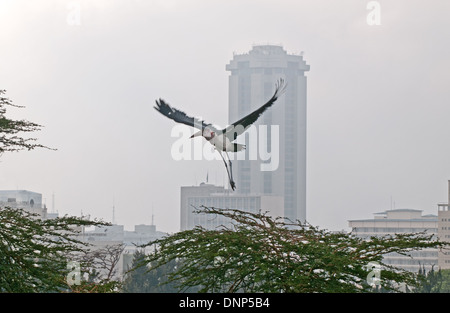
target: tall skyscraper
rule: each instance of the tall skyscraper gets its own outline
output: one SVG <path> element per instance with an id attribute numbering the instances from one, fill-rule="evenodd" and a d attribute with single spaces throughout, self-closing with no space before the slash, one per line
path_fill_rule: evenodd
<path id="1" fill-rule="evenodd" d="M 246 135 L 247 151 L 238 153 L 233 163 L 233 171 L 238 193 L 244 193 L 280 195 L 284 197 L 284 216 L 294 220 L 306 221 L 306 113 L 306 96 L 307 80 L 305 74 L 310 68 L 303 59 L 301 55 L 288 54 L 280 45 L 255 45 L 248 54 L 235 54 L 232 60 L 226 66 L 226 70 L 230 72 L 229 81 L 229 124 L 234 122 L 257 108 L 267 101 L 274 93 L 276 80 L 283 78 L 288 84 L 285 94 L 279 98 L 275 104 L 260 117 L 254 128 Z M 272 161 L 272 168 L 263 170 L 262 165 Z M 252 140 L 254 135 L 251 131 L 256 132 L 258 140 Z M 255 144 L 258 145 L 257 157 L 255 160 Z M 268 161 L 267 154 L 263 152 L 271 152 L 271 156 Z"/>

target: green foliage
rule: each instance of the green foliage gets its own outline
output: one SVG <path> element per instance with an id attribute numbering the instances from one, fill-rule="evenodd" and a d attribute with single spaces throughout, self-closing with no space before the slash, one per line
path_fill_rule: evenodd
<path id="1" fill-rule="evenodd" d="M 441 283 L 440 285 L 439 292 L 444 293 L 450 293 L 450 269 L 446 269 L 444 270 L 439 270 L 441 279 Z"/>
<path id="2" fill-rule="evenodd" d="M 146 256 L 143 251 L 137 250 L 133 256 L 133 262 L 124 282 L 122 291 L 126 293 L 176 293 L 178 290 L 173 282 L 168 282 L 168 276 L 175 271 L 180 265 L 180 260 L 174 259 L 165 264 L 158 267 L 153 270 L 150 270 L 154 264 L 148 264 L 145 262 Z M 189 292 L 196 292 L 199 288 L 191 288 Z"/>
<path id="3" fill-rule="evenodd" d="M 41 130 L 42 126 L 38 124 L 24 120 L 14 120 L 6 117 L 6 106 L 20 108 L 23 107 L 13 104 L 11 100 L 2 96 L 7 91 L 3 90 L 0 90 L 0 155 L 4 152 L 10 151 L 31 150 L 37 148 L 45 148 L 50 149 L 47 147 L 36 143 L 37 138 L 23 138 L 18 134 L 33 132 Z"/>
<path id="4" fill-rule="evenodd" d="M 71 293 L 116 293 L 120 291 L 122 287 L 121 282 L 114 280 L 104 280 L 97 282 L 86 280 L 82 280 L 79 285 L 73 285 L 68 288 Z"/>
<path id="5" fill-rule="evenodd" d="M 108 225 L 102 222 L 86 220 L 82 218 L 64 216 L 60 218 L 41 220 L 38 215 L 30 213 L 22 209 L 7 208 L 0 208 L 0 292 L 28 293 L 37 292 L 55 292 L 68 290 L 66 278 L 69 271 L 66 267 L 75 254 L 82 253 L 88 244 L 77 239 L 80 227 L 95 225 Z"/>
<path id="6" fill-rule="evenodd" d="M 425 233 L 413 234 L 400 234 L 395 236 L 375 237 L 365 240 L 351 234 L 330 232 L 307 224 L 287 222 L 281 219 L 275 219 L 265 214 L 248 213 L 239 210 L 210 208 L 204 207 L 196 213 L 203 214 L 222 215 L 232 220 L 232 226 L 228 228 L 223 226 L 214 230 L 209 230 L 199 227 L 174 234 L 148 244 L 159 247 L 145 258 L 145 263 L 153 266 L 149 269 L 153 271 L 175 260 L 182 260 L 181 265 L 173 272 L 168 275 L 168 282 L 176 282 L 180 292 L 196 286 L 201 286 L 200 292 L 320 292 L 324 293 L 339 292 L 369 292 L 374 290 L 366 281 L 369 270 L 366 266 L 371 262 L 378 262 L 381 267 L 381 289 L 385 291 L 398 291 L 395 287 L 404 283 L 411 287 L 417 283 L 415 274 L 382 263 L 383 254 L 394 252 L 405 254 L 413 250 L 444 245 Z"/>
<path id="7" fill-rule="evenodd" d="M 450 293 L 450 270 L 448 269 L 443 270 L 441 269 L 435 270 L 433 266 L 430 271 L 426 272 L 425 268 L 420 269 L 418 275 L 419 283 L 417 287 L 413 292 L 420 293 Z"/>

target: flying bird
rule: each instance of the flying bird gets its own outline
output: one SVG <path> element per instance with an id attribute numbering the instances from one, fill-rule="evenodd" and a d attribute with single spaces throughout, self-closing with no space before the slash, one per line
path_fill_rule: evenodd
<path id="1" fill-rule="evenodd" d="M 188 116 L 187 114 L 171 106 L 162 99 L 156 100 L 156 104 L 155 109 L 162 114 L 178 123 L 182 123 L 200 130 L 192 135 L 190 138 L 201 136 L 214 146 L 223 159 L 227 172 L 231 188 L 235 190 L 236 186 L 232 174 L 232 164 L 227 152 L 238 152 L 245 149 L 245 145 L 232 142 L 240 135 L 246 131 L 268 108 L 272 106 L 279 97 L 285 91 L 286 85 L 284 79 L 279 79 L 275 85 L 276 89 L 272 97 L 264 104 L 256 110 L 223 129 L 219 129 L 211 124 L 197 118 Z M 228 165 L 223 154 L 224 152 L 227 156 L 228 160 Z"/>

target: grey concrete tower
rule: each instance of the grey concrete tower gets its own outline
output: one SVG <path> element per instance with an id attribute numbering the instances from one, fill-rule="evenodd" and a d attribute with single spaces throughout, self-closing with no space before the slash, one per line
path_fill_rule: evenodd
<path id="1" fill-rule="evenodd" d="M 286 93 L 278 99 L 276 103 L 262 115 L 255 125 L 256 132 L 258 137 L 258 152 L 262 149 L 260 138 L 262 134 L 261 125 L 267 129 L 266 144 L 265 150 L 273 154 L 278 146 L 279 152 L 278 168 L 272 171 L 261 171 L 261 164 L 269 162 L 261 158 L 259 153 L 255 161 L 255 147 L 250 147 L 250 143 L 255 144 L 253 134 L 246 134 L 247 151 L 239 153 L 246 155 L 236 156 L 232 166 L 237 188 L 236 192 L 280 195 L 284 197 L 284 216 L 294 220 L 306 221 L 306 151 L 307 127 L 306 123 L 307 103 L 306 99 L 307 81 L 305 73 L 309 68 L 301 55 L 288 54 L 280 45 L 255 45 L 248 54 L 235 54 L 229 64 L 226 65 L 226 70 L 230 72 L 229 81 L 229 123 L 232 123 L 259 107 L 271 97 L 274 91 L 276 81 L 280 78 L 284 78 L 287 83 Z M 279 136 L 275 136 L 277 128 Z"/>

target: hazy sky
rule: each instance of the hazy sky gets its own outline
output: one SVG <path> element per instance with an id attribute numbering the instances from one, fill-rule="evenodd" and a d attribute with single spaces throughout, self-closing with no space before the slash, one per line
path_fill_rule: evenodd
<path id="1" fill-rule="evenodd" d="M 192 115 L 200 115 L 208 121 L 226 126 L 228 113 L 228 75 L 224 68 L 235 53 L 247 53 L 254 44 L 281 44 L 290 53 L 304 52 L 304 58 L 311 68 L 308 74 L 307 220 L 312 224 L 333 230 L 348 229 L 348 219 L 371 218 L 373 213 L 396 207 L 420 209 L 427 213 L 436 213 L 436 204 L 447 200 L 447 181 L 450 177 L 450 0 L 380 0 L 381 25 L 369 26 L 366 20 L 369 11 L 365 0 L 252 1 L 170 0 L 109 0 L 49 1 L 0 0 L 0 89 L 6 89 L 8 97 L 26 109 L 8 109 L 11 117 L 27 119 L 45 125 L 43 131 L 35 134 L 40 143 L 59 149 L 4 154 L 0 159 L 0 189 L 25 189 L 42 193 L 50 210 L 54 192 L 56 208 L 60 214 L 87 214 L 110 221 L 114 201 L 117 221 L 131 230 L 135 224 L 150 223 L 153 210 L 158 230 L 173 232 L 179 231 L 180 186 L 197 184 L 205 180 L 208 170 L 210 183 L 224 184 L 226 176 L 222 161 L 174 161 L 169 152 L 176 138 L 171 137 L 173 122 L 153 110 L 154 100 L 161 97 Z"/>

